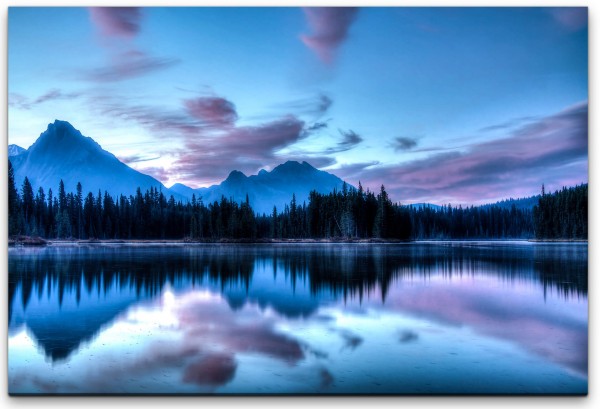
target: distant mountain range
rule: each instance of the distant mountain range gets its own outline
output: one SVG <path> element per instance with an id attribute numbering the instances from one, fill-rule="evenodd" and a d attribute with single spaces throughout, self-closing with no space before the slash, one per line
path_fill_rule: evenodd
<path id="1" fill-rule="evenodd" d="M 111 153 L 105 150 L 91 138 L 84 136 L 68 122 L 55 120 L 27 150 L 17 145 L 8 145 L 8 155 L 13 166 L 17 188 L 21 186 L 26 175 L 36 191 L 40 187 L 46 189 L 52 188 L 56 195 L 60 179 L 64 181 L 66 192 L 75 192 L 77 183 L 81 182 L 84 194 L 108 191 L 114 197 L 123 194 L 128 196 L 135 194 L 138 187 L 144 192 L 152 187 L 159 189 L 168 197 L 172 195 L 179 201 L 190 201 L 193 195 L 207 204 L 220 200 L 222 196 L 241 202 L 248 198 L 255 212 L 271 214 L 275 205 L 279 212 L 291 201 L 294 193 L 298 204 L 307 203 L 310 192 L 314 189 L 321 194 L 343 189 L 344 181 L 335 175 L 315 168 L 306 162 L 288 161 L 274 168 L 270 171 L 262 170 L 255 175 L 248 176 L 234 169 L 224 181 L 216 185 L 195 189 L 179 183 L 168 188 L 155 178 L 135 170 L 123 163 Z M 510 208 L 514 204 L 517 209 L 530 209 L 538 203 L 539 195 L 526 198 L 505 200 L 482 206 L 485 207 L 494 205 Z M 427 207 L 438 211 L 442 206 L 428 203 L 417 203 L 409 206 L 419 209 Z M 353 185 L 347 184 L 349 189 L 354 189 Z"/>
<path id="2" fill-rule="evenodd" d="M 33 145 L 26 150 L 16 145 L 9 145 L 9 157 L 13 165 L 17 189 L 21 186 L 25 177 L 29 179 L 35 191 L 41 186 L 46 190 L 51 188 L 56 195 L 61 178 L 67 192 L 74 192 L 79 181 L 82 185 L 84 194 L 106 190 L 113 197 L 120 195 L 134 195 L 138 187 L 144 192 L 152 187 L 159 189 L 167 196 L 173 195 L 175 199 L 184 201 L 191 200 L 192 195 L 202 199 L 205 204 L 220 200 L 222 196 L 241 202 L 248 198 L 254 210 L 259 213 L 271 213 L 275 205 L 280 212 L 291 200 L 295 193 L 298 205 L 308 201 L 310 191 L 315 190 L 321 193 L 328 193 L 336 189 L 342 189 L 344 181 L 336 176 L 327 172 L 318 170 L 306 162 L 289 161 L 276 167 L 270 171 L 262 170 L 256 175 L 247 176 L 241 172 L 234 170 L 222 183 L 205 188 L 193 189 L 180 183 L 168 188 L 154 178 L 133 169 L 120 161 L 111 153 L 105 150 L 91 138 L 84 136 L 68 122 L 56 120 L 40 136 Z"/>
<path id="3" fill-rule="evenodd" d="M 495 203 L 483 205 L 482 207 L 497 206 L 504 208 L 510 209 L 514 205 L 516 209 L 520 210 L 527 209 L 532 209 L 536 205 L 538 205 L 541 195 L 537 195 L 529 197 L 513 199 L 513 198 L 503 200 Z"/>
<path id="4" fill-rule="evenodd" d="M 415 209 L 419 210 L 425 208 L 429 208 L 432 210 L 436 211 L 441 209 L 443 207 L 442 206 L 434 204 L 426 203 L 415 203 L 414 204 L 410 204 L 406 205 L 409 206 Z"/>
<path id="5" fill-rule="evenodd" d="M 230 173 L 226 180 L 219 184 L 205 188 L 193 189 L 181 184 L 172 185 L 171 190 L 191 199 L 192 194 L 202 198 L 205 204 L 220 200 L 222 196 L 231 197 L 238 201 L 244 201 L 247 193 L 249 201 L 256 212 L 270 214 L 273 210 L 273 206 L 277 207 L 278 211 L 282 211 L 285 205 L 290 203 L 295 193 L 297 204 L 307 203 L 310 192 L 314 190 L 320 193 L 329 193 L 335 189 L 342 190 L 344 181 L 336 176 L 327 172 L 318 170 L 306 162 L 287 161 L 270 171 L 262 170 L 256 175 L 247 176 L 243 173 L 235 170 Z"/>
<path id="6" fill-rule="evenodd" d="M 538 205 L 540 195 L 536 195 L 531 197 L 519 198 L 515 199 L 511 198 L 491 203 L 476 206 L 476 207 L 487 208 L 494 206 L 502 208 L 511 209 L 513 204 L 517 210 L 532 209 L 536 205 Z M 440 210 L 444 207 L 439 205 L 428 203 L 416 203 L 406 205 L 418 210 L 426 208 L 436 211 Z M 451 207 L 455 207 L 454 205 Z"/>

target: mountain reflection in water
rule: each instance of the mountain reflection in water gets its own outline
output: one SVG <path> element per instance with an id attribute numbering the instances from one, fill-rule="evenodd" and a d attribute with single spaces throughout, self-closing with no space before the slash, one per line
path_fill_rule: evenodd
<path id="1" fill-rule="evenodd" d="M 124 325 L 146 305 L 154 316 L 149 320 L 159 322 L 169 300 L 176 304 L 175 318 L 164 318 L 168 329 L 171 321 L 177 323 L 180 338 L 165 349 L 153 345 L 154 365 L 184 368 L 180 380 L 187 385 L 215 388 L 227 384 L 242 373 L 238 363 L 240 354 L 249 353 L 268 356 L 292 366 L 313 359 L 327 360 L 328 354 L 303 339 L 302 328 L 333 320 L 340 310 L 360 315 L 374 308 L 385 313 L 402 314 L 457 328 L 466 326 L 483 335 L 512 342 L 531 352 L 587 378 L 587 245 L 569 245 L 489 242 L 454 243 L 450 242 L 395 245 L 357 244 L 137 246 L 55 246 L 38 249 L 15 248 L 9 250 L 9 336 L 15 336 L 24 326 L 49 361 L 56 363 L 66 362 L 114 325 Z M 328 331 L 340 339 L 344 354 L 360 350 L 366 342 L 360 330 L 332 325 Z M 399 329 L 394 337 L 399 345 L 418 345 L 425 336 L 409 328 Z M 330 370 L 319 364 L 317 390 L 335 386 L 335 379 Z M 147 370 L 144 359 L 132 365 L 141 373 Z M 560 306 L 578 304 L 572 311 Z M 111 391 L 111 386 L 102 384 L 99 389 Z M 292 332 L 281 331 L 281 324 Z"/>

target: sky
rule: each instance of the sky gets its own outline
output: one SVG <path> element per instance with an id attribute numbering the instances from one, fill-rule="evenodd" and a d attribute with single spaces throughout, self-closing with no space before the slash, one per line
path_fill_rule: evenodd
<path id="1" fill-rule="evenodd" d="M 383 183 L 393 200 L 404 203 L 477 204 L 537 194 L 544 183 L 547 191 L 588 181 L 588 31 L 587 8 L 71 8 L 8 8 L 8 143 L 28 148 L 54 119 L 64 119 L 133 168 L 156 177 L 167 186 L 180 182 L 196 188 L 221 182 L 234 169 L 251 175 L 289 160 L 304 160 L 353 184 L 377 191 Z"/>

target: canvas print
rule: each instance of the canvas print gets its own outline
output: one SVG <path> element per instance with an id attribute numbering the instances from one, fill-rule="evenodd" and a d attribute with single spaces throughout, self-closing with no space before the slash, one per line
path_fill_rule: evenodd
<path id="1" fill-rule="evenodd" d="M 588 8 L 232 7 L 139 7 L 105 8 L 11 7 L 8 11 L 8 239 L 8 394 L 13 395 L 214 395 L 353 395 L 587 395 L 588 387 Z"/>

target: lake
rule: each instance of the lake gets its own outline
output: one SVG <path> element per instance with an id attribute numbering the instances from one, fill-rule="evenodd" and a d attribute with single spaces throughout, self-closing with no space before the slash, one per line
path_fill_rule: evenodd
<path id="1" fill-rule="evenodd" d="M 400 244 L 130 245 L 54 245 L 42 248 L 8 248 L 9 293 L 8 384 L 10 394 L 125 394 L 355 394 L 586 394 L 588 386 L 588 243 L 470 242 L 423 242 Z"/>

